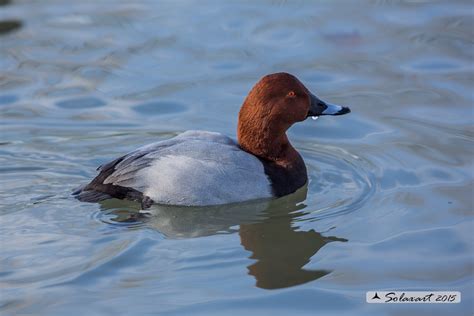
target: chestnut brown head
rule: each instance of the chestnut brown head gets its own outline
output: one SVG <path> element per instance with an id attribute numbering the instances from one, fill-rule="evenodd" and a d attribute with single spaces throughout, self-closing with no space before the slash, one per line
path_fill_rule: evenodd
<path id="1" fill-rule="evenodd" d="M 302 121 L 311 116 L 315 117 L 323 115 L 342 115 L 350 112 L 349 108 L 331 104 L 324 102 L 311 93 L 295 76 L 287 73 L 276 73 L 264 76 L 251 90 L 245 100 L 239 113 L 238 134 L 239 143 L 245 148 L 251 151 L 252 147 L 256 147 L 258 143 L 267 142 L 270 147 L 269 141 L 273 139 L 277 139 L 284 135 L 287 129 L 296 122 Z M 262 147 L 261 143 L 258 147 Z"/>

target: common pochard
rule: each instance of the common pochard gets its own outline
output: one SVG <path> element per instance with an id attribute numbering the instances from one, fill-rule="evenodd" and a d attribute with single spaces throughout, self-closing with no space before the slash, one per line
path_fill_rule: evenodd
<path id="1" fill-rule="evenodd" d="M 287 73 L 277 73 L 264 76 L 250 91 L 239 112 L 237 131 L 237 141 L 219 133 L 203 131 L 187 131 L 173 138 L 144 146 L 99 167 L 99 174 L 88 184 L 76 190 L 74 194 L 80 201 L 95 202 L 111 198 L 126 199 L 140 202 L 143 209 L 150 207 L 153 203 L 173 205 L 196 206 L 217 205 L 259 199 L 279 197 L 293 193 L 308 182 L 306 167 L 302 157 L 289 142 L 286 132 L 294 123 L 300 122 L 309 117 L 317 117 L 323 115 L 342 115 L 350 112 L 349 108 L 323 102 L 309 91 L 295 76 Z"/>

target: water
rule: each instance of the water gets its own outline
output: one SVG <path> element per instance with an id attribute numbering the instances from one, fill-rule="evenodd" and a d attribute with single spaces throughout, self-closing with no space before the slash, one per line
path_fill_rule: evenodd
<path id="1" fill-rule="evenodd" d="M 335 315 L 468 315 L 473 313 L 473 165 L 473 9 L 471 1 L 403 2 L 377 1 L 304 2 L 266 1 L 250 2 L 146 1 L 131 3 L 124 1 L 56 1 L 0 1 L 0 111 L 1 115 L 0 178 L 0 283 L 0 314 L 71 315 L 161 314 L 210 314 Z M 205 129 L 235 136 L 237 113 L 245 95 L 261 75 L 279 71 L 292 72 L 323 100 L 351 107 L 352 114 L 309 121 L 293 126 L 288 135 L 307 163 L 310 179 L 309 185 L 295 194 L 275 201 L 206 208 L 153 207 L 149 213 L 138 212 L 138 204 L 112 200 L 99 204 L 80 203 L 69 196 L 72 189 L 94 177 L 97 165 L 146 143 L 166 139 L 188 129 Z M 461 290 L 463 302 L 453 305 L 385 305 L 364 303 L 366 290 Z"/>

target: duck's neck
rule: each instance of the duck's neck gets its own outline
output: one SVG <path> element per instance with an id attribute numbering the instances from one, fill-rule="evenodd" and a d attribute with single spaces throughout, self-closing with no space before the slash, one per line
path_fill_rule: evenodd
<path id="1" fill-rule="evenodd" d="M 301 187 L 307 182 L 307 172 L 305 164 L 301 156 L 293 147 L 290 143 L 284 131 L 280 134 L 275 134 L 270 138 L 270 134 L 262 132 L 264 130 L 248 130 L 239 123 L 238 136 L 238 140 L 241 147 L 246 151 L 258 157 L 262 163 L 266 174 L 271 182 L 273 194 L 278 197 L 287 195 L 294 192 Z"/>
<path id="2" fill-rule="evenodd" d="M 286 134 L 286 128 L 277 128 L 257 126 L 252 126 L 252 124 L 246 124 L 240 121 L 239 120 L 238 130 L 237 132 L 239 145 L 246 151 L 258 157 L 286 168 L 296 167 L 301 164 L 304 166 L 303 160 L 299 154 L 290 143 Z"/>

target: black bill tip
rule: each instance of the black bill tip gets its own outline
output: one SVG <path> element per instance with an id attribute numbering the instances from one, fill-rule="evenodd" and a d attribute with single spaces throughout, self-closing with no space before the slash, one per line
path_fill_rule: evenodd
<path id="1" fill-rule="evenodd" d="M 342 115 L 350 113 L 351 111 L 349 107 L 342 107 L 341 110 L 340 110 L 337 112 L 331 115 Z"/>

